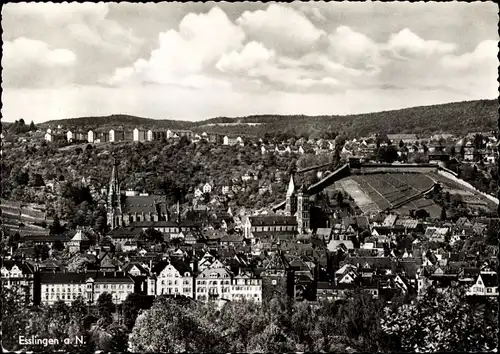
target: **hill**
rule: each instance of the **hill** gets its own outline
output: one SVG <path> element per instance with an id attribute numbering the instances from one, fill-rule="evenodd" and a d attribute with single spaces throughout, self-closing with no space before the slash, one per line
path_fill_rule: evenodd
<path id="1" fill-rule="evenodd" d="M 374 113 L 340 116 L 330 115 L 313 116 L 297 115 L 255 115 L 235 118 L 227 117 L 218 117 L 202 121 L 194 122 L 171 120 L 159 120 L 119 114 L 105 117 L 88 117 L 51 121 L 41 124 L 42 127 L 50 125 L 60 124 L 71 128 L 94 129 L 98 127 L 119 126 L 130 128 L 140 127 L 149 128 L 190 129 L 199 132 L 204 131 L 235 135 L 240 134 L 258 136 L 283 134 L 293 136 L 321 137 L 328 133 L 343 134 L 349 136 L 365 136 L 376 133 L 410 133 L 419 134 L 450 133 L 461 135 L 471 132 L 471 126 L 476 131 L 491 131 L 496 130 L 498 117 L 498 102 L 494 100 L 477 100 L 436 105 L 415 107 Z"/>
<path id="2" fill-rule="evenodd" d="M 103 116 L 97 116 L 73 118 L 58 120 L 53 120 L 38 124 L 43 128 L 60 125 L 76 129 L 92 129 L 101 128 L 122 126 L 125 128 L 132 128 L 139 127 L 151 129 L 159 128 L 182 129 L 190 129 L 192 126 L 198 124 L 195 122 L 191 122 L 175 120 L 169 120 L 165 119 L 161 120 L 122 114 L 113 114 L 115 115 Z"/>

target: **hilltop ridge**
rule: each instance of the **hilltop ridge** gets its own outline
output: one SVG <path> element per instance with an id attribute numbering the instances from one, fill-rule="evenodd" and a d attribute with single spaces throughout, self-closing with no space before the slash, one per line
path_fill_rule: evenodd
<path id="1" fill-rule="evenodd" d="M 244 134 L 259 135 L 284 133 L 297 136 L 303 135 L 312 136 L 318 136 L 326 131 L 349 135 L 365 136 L 375 133 L 411 133 L 420 134 L 443 133 L 465 134 L 470 132 L 472 127 L 477 131 L 490 131 L 496 129 L 498 116 L 498 100 L 477 100 L 426 106 L 422 106 L 379 112 L 351 115 L 320 115 L 316 116 L 300 115 L 274 115 L 270 114 L 239 117 L 217 117 L 195 122 L 169 119 L 152 119 L 123 114 L 117 114 L 99 117 L 84 117 L 50 121 L 39 124 L 43 127 L 57 124 L 73 129 L 91 129 L 121 126 L 125 128 L 141 127 L 147 129 L 169 128 L 174 129 L 190 129 L 197 131 L 217 132 L 223 134 Z M 259 123 L 251 126 L 247 123 Z"/>

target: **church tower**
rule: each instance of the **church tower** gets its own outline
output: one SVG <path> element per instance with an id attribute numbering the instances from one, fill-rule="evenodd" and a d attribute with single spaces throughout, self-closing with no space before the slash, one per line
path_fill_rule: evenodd
<path id="1" fill-rule="evenodd" d="M 309 195 L 306 189 L 302 185 L 297 194 L 297 223 L 298 225 L 297 230 L 299 234 L 309 233 L 310 227 L 309 203 Z"/>
<path id="2" fill-rule="evenodd" d="M 297 206 L 297 202 L 295 192 L 295 185 L 293 175 L 293 173 L 290 177 L 289 185 L 287 190 L 286 197 L 285 211 L 285 215 L 289 216 L 293 216 L 295 214 Z"/>
<path id="3" fill-rule="evenodd" d="M 122 214 L 121 205 L 121 194 L 117 172 L 117 161 L 113 156 L 113 165 L 109 187 L 108 193 L 107 214 L 107 222 L 109 226 L 113 229 L 121 225 L 121 212 Z"/>

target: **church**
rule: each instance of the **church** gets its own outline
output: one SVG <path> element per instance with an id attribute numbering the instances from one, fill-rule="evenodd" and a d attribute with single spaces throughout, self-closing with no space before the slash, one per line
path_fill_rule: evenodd
<path id="1" fill-rule="evenodd" d="M 168 219 L 168 215 L 166 203 L 160 200 L 153 195 L 140 195 L 128 196 L 121 192 L 116 160 L 114 160 L 109 186 L 107 200 L 107 222 L 111 229 L 119 227 L 125 227 L 135 222 L 142 221 L 163 221 Z"/>
<path id="2" fill-rule="evenodd" d="M 297 230 L 298 234 L 305 234 L 310 233 L 310 216 L 309 195 L 307 189 L 302 185 L 296 190 L 293 173 L 290 178 L 289 184 L 286 195 L 285 208 L 285 216 L 295 216 L 297 221 Z"/>

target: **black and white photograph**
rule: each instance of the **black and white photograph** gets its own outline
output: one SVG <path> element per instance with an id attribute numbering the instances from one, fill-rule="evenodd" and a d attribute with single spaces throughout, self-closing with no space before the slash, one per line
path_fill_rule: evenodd
<path id="1" fill-rule="evenodd" d="M 499 334 L 498 256 L 500 227 L 499 142 L 499 6 L 495 1 L 413 2 L 205 2 L 23 2 L 2 4 L 0 196 L 1 268 L 1 344 L 4 352 L 29 353 L 347 353 L 498 352 Z"/>

